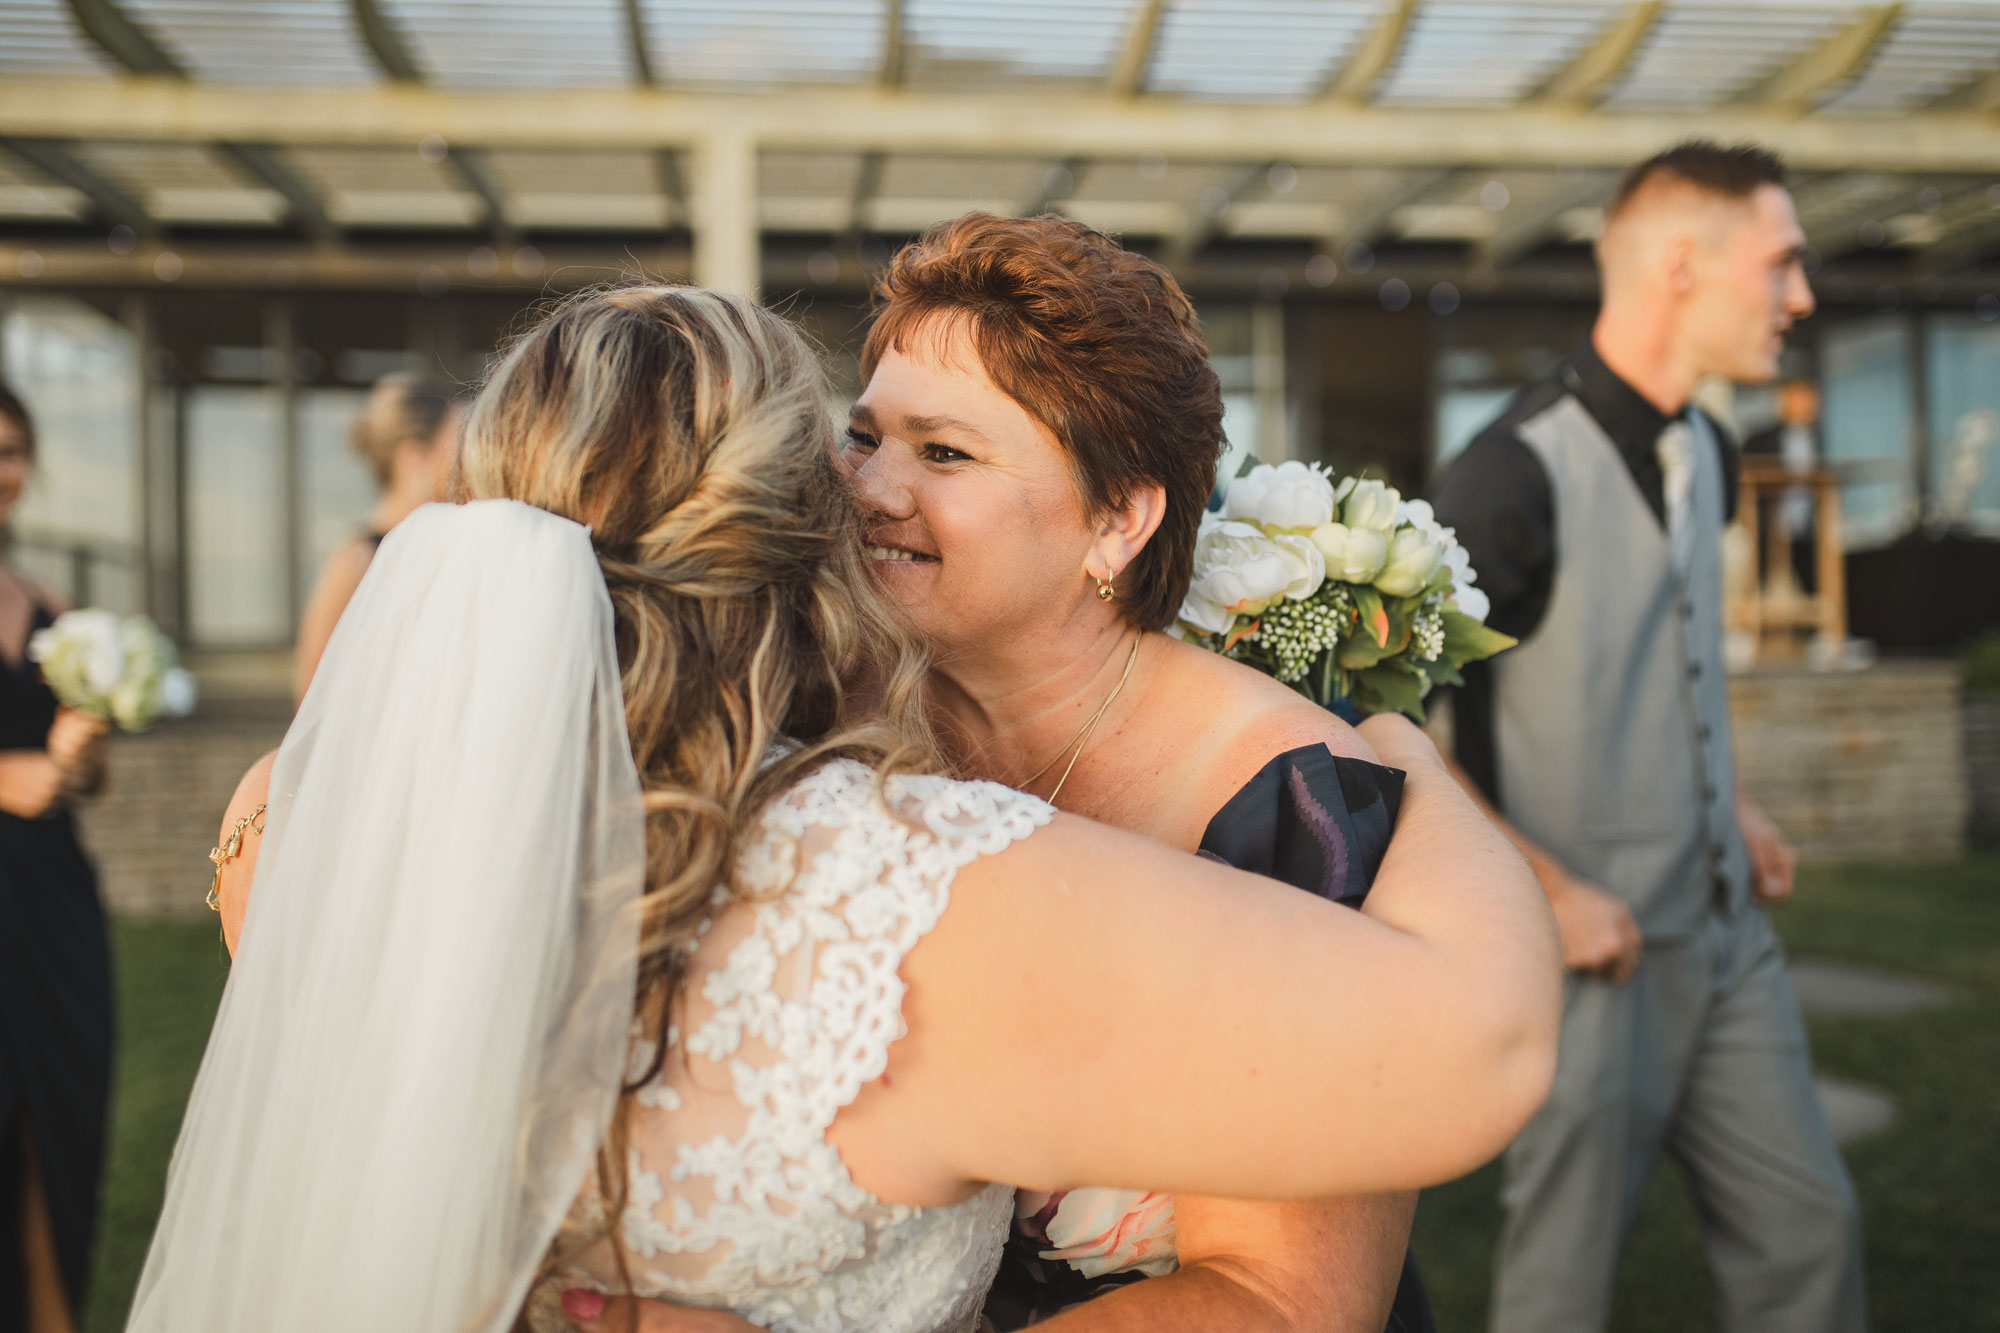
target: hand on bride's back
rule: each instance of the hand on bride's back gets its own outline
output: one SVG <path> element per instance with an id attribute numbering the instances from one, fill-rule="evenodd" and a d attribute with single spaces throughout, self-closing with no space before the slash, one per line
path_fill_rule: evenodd
<path id="1" fill-rule="evenodd" d="M 1430 736 L 1402 713 L 1377 713 L 1365 717 L 1355 730 L 1376 752 L 1382 763 L 1392 767 L 1405 768 L 1413 761 L 1439 762 L 1439 754 Z"/>
<path id="2" fill-rule="evenodd" d="M 593 1292 L 577 1289 L 564 1294 L 562 1304 L 572 1325 L 583 1333 L 757 1333 L 758 1326 L 730 1312 L 629 1297 L 605 1298 Z"/>

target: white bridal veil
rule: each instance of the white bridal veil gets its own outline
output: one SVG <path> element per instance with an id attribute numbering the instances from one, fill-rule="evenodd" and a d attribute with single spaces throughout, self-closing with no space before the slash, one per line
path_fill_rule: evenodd
<path id="1" fill-rule="evenodd" d="M 515 501 L 421 508 L 387 537 L 338 628 L 278 758 L 247 924 L 174 1155 L 165 1204 L 127 1327 L 152 1333 L 475 1333 L 507 1329 L 609 1122 L 626 1059 L 644 856 L 641 799 L 627 739 L 608 598 L 585 527 Z"/>

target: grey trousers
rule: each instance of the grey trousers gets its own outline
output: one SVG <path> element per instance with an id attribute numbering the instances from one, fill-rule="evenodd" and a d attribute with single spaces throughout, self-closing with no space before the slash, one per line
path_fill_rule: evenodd
<path id="1" fill-rule="evenodd" d="M 1807 1040 L 1780 946 L 1761 909 L 1713 915 L 1692 941 L 1650 945 L 1636 977 L 1623 987 L 1578 976 L 1569 979 L 1557 1075 L 1551 1097 L 1505 1156 L 1505 1224 L 1499 1250 L 1492 1328 L 1498 1333 L 1597 1333 L 1606 1327 L 1618 1257 L 1662 1149 L 1683 1166 L 1697 1199 L 1719 1333 L 1858 1333 L 1865 1328 L 1861 1227 L 1854 1193 L 1812 1085 Z"/>

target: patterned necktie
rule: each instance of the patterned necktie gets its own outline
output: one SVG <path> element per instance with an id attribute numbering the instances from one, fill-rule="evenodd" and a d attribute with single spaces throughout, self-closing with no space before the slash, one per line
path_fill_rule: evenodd
<path id="1" fill-rule="evenodd" d="M 1677 420 L 1670 423 L 1656 440 L 1656 451 L 1662 474 L 1666 528 L 1677 564 L 1684 570 L 1690 545 L 1681 539 L 1685 530 L 1691 502 L 1694 477 L 1693 441 L 1691 431 L 1685 422 Z"/>

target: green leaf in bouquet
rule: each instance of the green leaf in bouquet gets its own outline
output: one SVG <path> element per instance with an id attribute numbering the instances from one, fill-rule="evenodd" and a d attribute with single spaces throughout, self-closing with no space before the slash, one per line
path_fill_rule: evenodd
<path id="1" fill-rule="evenodd" d="M 1469 662 L 1487 658 L 1515 645 L 1518 641 L 1512 637 L 1492 629 L 1479 620 L 1452 609 L 1446 609 L 1442 615 L 1445 643 L 1444 656 L 1455 668 Z"/>
<path id="2" fill-rule="evenodd" d="M 1377 646 L 1386 649 L 1389 642 L 1390 628 L 1387 612 L 1380 593 L 1372 587 L 1355 585 L 1352 591 L 1358 611 L 1363 638 L 1372 637 Z"/>
<path id="3" fill-rule="evenodd" d="M 1382 663 L 1357 673 L 1354 678 L 1353 702 L 1364 714 L 1395 711 L 1407 714 L 1420 723 L 1425 720 L 1423 701 L 1426 691 L 1425 679 L 1394 663 Z"/>

